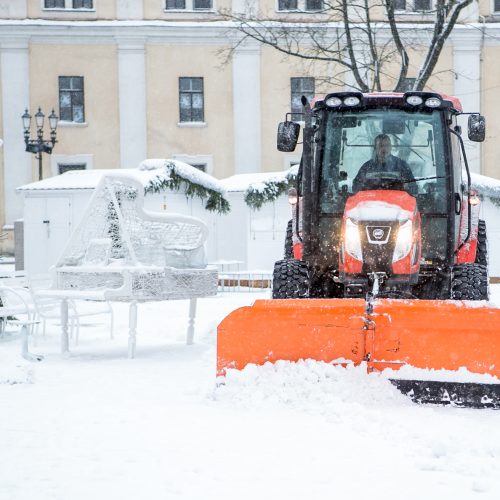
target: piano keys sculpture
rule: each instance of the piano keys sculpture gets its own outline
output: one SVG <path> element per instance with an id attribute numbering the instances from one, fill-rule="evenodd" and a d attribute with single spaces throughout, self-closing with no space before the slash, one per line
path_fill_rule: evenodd
<path id="1" fill-rule="evenodd" d="M 137 316 L 137 303 L 147 301 L 158 301 L 174 299 L 190 299 L 187 344 L 193 343 L 196 298 L 214 296 L 217 292 L 218 280 L 217 270 L 206 266 L 204 244 L 208 235 L 208 229 L 201 220 L 186 215 L 151 212 L 144 208 L 144 186 L 131 174 L 113 173 L 103 177 L 92 197 L 80 223 L 73 233 L 53 271 L 54 279 L 52 289 L 38 292 L 42 296 L 58 297 L 62 300 L 61 311 L 63 328 L 61 340 L 62 352 L 68 352 L 67 301 L 74 298 L 79 299 L 130 302 L 128 354 L 130 358 L 135 356 Z"/>

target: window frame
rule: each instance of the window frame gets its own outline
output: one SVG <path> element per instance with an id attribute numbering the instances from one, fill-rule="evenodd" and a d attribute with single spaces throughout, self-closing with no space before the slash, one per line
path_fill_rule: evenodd
<path id="1" fill-rule="evenodd" d="M 491 0 L 491 12 L 493 16 L 500 16 L 500 0 Z M 497 10 L 495 6 L 496 2 L 498 2 L 498 8 Z"/>
<path id="2" fill-rule="evenodd" d="M 298 122 L 305 121 L 301 115 L 298 120 L 294 117 L 299 114 L 298 112 L 293 110 L 293 104 L 294 98 L 293 100 L 295 94 L 300 94 L 301 96 L 310 93 L 304 91 L 301 87 L 301 91 L 293 91 L 293 80 L 312 80 L 312 88 L 313 86 L 312 94 L 312 98 L 314 98 L 316 89 L 316 82 L 314 77 L 306 76 L 308 77 L 290 77 L 290 117 L 291 121 L 300 121 Z"/>
<path id="3" fill-rule="evenodd" d="M 178 76 L 178 91 L 179 113 L 179 125 L 184 126 L 187 124 L 205 124 L 205 86 L 204 77 L 196 76 Z M 201 94 L 202 98 L 201 120 L 193 120 L 193 106 L 192 95 L 195 94 Z M 201 80 L 201 92 L 191 90 L 187 91 L 181 89 L 181 80 L 194 80 L 196 79 Z M 190 110 L 191 120 L 183 120 L 181 96 L 183 94 L 187 94 L 191 96 L 190 101 Z M 192 87 L 192 81 L 191 84 Z"/>
<path id="4" fill-rule="evenodd" d="M 321 8 L 313 9 L 307 8 L 307 0 L 295 0 L 298 7 L 286 9 L 280 9 L 280 0 L 276 0 L 275 7 L 275 11 L 278 13 L 303 13 L 307 14 L 312 13 L 312 14 L 317 13 L 321 13 L 324 9 L 324 0 L 321 0 L 323 4 Z"/>
<path id="5" fill-rule="evenodd" d="M 60 121 L 64 123 L 82 124 L 86 123 L 85 118 L 86 111 L 85 108 L 85 83 L 84 76 L 68 75 L 60 75 L 58 78 L 58 91 L 59 107 L 59 111 Z M 71 110 L 71 120 L 66 120 L 62 118 L 61 105 L 61 92 L 70 92 Z M 74 121 L 73 99 L 73 95 L 77 92 L 81 92 L 82 96 L 82 121 Z M 61 89 L 61 78 L 81 78 L 82 84 L 81 90 L 65 89 Z"/>
<path id="6" fill-rule="evenodd" d="M 175 160 L 183 162 L 195 168 L 194 165 L 204 165 L 205 167 L 204 172 L 213 175 L 214 168 L 214 164 L 213 155 L 209 154 L 191 155 L 180 153 L 175 153 L 170 156 Z"/>
<path id="7" fill-rule="evenodd" d="M 422 9 L 416 10 L 414 6 L 416 0 L 404 0 L 405 2 L 405 7 L 404 9 L 400 8 L 394 8 L 395 12 L 399 14 L 420 14 L 420 15 L 424 14 L 429 13 L 434 9 L 433 0 L 428 0 L 429 2 L 429 8 L 427 9 Z M 409 2 L 413 3 L 410 7 Z"/>
<path id="8" fill-rule="evenodd" d="M 67 163 L 58 162 L 57 167 L 58 175 L 64 174 L 65 172 L 72 171 L 83 170 L 87 170 L 87 165 L 85 162 L 71 163 L 73 162 Z"/>
<path id="9" fill-rule="evenodd" d="M 167 8 L 167 0 L 163 0 L 163 9 L 165 13 L 179 12 L 184 13 L 188 12 L 189 13 L 202 13 L 215 12 L 215 0 L 211 0 L 212 6 L 208 8 L 195 8 L 195 0 L 184 0 L 185 7 L 181 8 Z"/>
<path id="10" fill-rule="evenodd" d="M 61 11 L 84 12 L 95 12 L 95 6 L 96 0 L 90 0 L 92 3 L 92 7 L 82 7 L 74 8 L 73 5 L 74 0 L 63 0 L 64 7 L 46 7 L 46 0 L 41 0 L 41 6 L 43 11 Z"/>

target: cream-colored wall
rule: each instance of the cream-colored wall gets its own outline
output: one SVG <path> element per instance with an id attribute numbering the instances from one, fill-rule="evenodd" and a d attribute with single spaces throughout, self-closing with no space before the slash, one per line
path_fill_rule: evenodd
<path id="1" fill-rule="evenodd" d="M 170 12 L 165 10 L 165 0 L 143 0 L 144 4 L 144 19 L 150 20 L 154 19 L 175 20 L 199 20 L 210 21 L 217 17 L 217 10 L 230 10 L 231 8 L 232 0 L 213 0 L 214 7 L 213 11 L 205 12 Z"/>
<path id="2" fill-rule="evenodd" d="M 28 17 L 38 19 L 38 18 L 51 19 L 66 20 L 70 19 L 75 20 L 93 20 L 97 19 L 102 20 L 110 20 L 116 18 L 116 0 L 94 0 L 94 10 L 90 11 L 69 10 L 65 11 L 59 10 L 43 9 L 43 0 L 28 0 Z M 67 4 L 71 3 L 71 0 L 66 0 Z M 138 2 L 143 0 L 134 0 Z"/>
<path id="3" fill-rule="evenodd" d="M 499 101 L 498 96 L 500 92 L 500 66 L 498 62 L 500 61 L 500 47 L 490 47 L 486 46 L 483 50 L 482 72 L 481 95 L 481 110 L 486 119 L 486 139 L 482 146 L 482 174 L 500 179 L 500 150 L 498 146 L 500 138 L 500 122 Z"/>
<path id="4" fill-rule="evenodd" d="M 453 48 L 445 46 L 442 51 L 439 59 L 435 67 L 433 74 L 426 84 L 425 90 L 439 92 L 437 93 L 453 94 Z M 427 47 L 422 46 L 421 48 L 416 46 L 413 48 L 408 48 L 407 51 L 409 58 L 409 62 L 407 78 L 416 78 L 422 65 Z M 383 90 L 392 90 L 399 74 L 399 62 L 396 58 L 393 64 L 384 67 L 384 72 L 394 76 L 391 78 L 385 77 L 382 81 Z"/>
<path id="5" fill-rule="evenodd" d="M 147 49 L 147 75 L 148 157 L 168 158 L 175 154 L 202 155 L 213 155 L 214 174 L 218 178 L 230 176 L 234 173 L 233 155 L 232 80 L 231 65 L 220 67 L 216 52 L 220 47 L 210 46 L 166 46 L 150 45 Z M 179 126 L 179 77 L 204 77 L 205 127 L 197 127 Z"/>
<path id="6" fill-rule="evenodd" d="M 0 0 L 0 19 L 22 19 L 26 17 L 27 13 L 27 0 Z"/>
<path id="7" fill-rule="evenodd" d="M 30 87 L 31 113 L 36 112 L 36 107 L 41 106 L 47 116 L 53 106 L 59 115 L 58 76 L 84 76 L 85 119 L 86 125 L 60 125 L 57 132 L 58 142 L 55 146 L 53 153 L 66 155 L 85 154 L 94 154 L 93 163 L 94 168 L 114 168 L 119 166 L 119 121 L 118 98 L 117 61 L 116 47 L 112 45 L 89 45 L 85 46 L 69 45 L 30 45 L 30 78 L 32 83 Z M 47 155 L 44 155 L 44 177 L 52 175 Z M 33 161 L 34 172 L 37 166 Z"/>
<path id="8" fill-rule="evenodd" d="M 424 90 L 434 91 L 442 94 L 453 95 L 454 91 L 453 56 L 453 51 L 452 47 L 444 47 L 439 60 L 434 70 L 433 74 L 428 81 Z"/>
<path id="9" fill-rule="evenodd" d="M 278 152 L 276 148 L 276 137 L 278 123 L 285 120 L 286 113 L 290 112 L 291 98 L 290 78 L 295 77 L 317 77 L 328 74 L 333 74 L 336 70 L 325 65 L 317 64 L 312 68 L 293 58 L 287 58 L 272 48 L 264 47 L 262 51 L 261 64 L 261 110 L 262 122 L 261 126 L 262 156 L 262 171 L 272 171 L 283 170 L 286 158 L 300 157 L 302 146 L 298 146 L 295 152 L 291 153 Z M 316 95 L 321 95 L 330 92 L 343 90 L 339 87 L 316 83 Z"/>
<path id="10" fill-rule="evenodd" d="M 488 16 L 493 15 L 493 0 L 478 0 L 479 6 L 479 15 L 484 16 Z"/>

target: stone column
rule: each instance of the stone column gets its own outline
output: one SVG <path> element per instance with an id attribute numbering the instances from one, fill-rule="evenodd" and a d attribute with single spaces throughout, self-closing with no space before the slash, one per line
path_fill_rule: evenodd
<path id="1" fill-rule="evenodd" d="M 134 168 L 143 160 L 147 158 L 147 131 L 146 108 L 145 40 L 129 39 L 122 39 L 117 39 L 118 45 L 119 96 L 120 134 L 120 168 Z"/>
<path id="2" fill-rule="evenodd" d="M 15 220 L 23 216 L 23 200 L 21 196 L 17 195 L 15 189 L 22 185 L 32 182 L 32 154 L 25 152 L 22 122 L 21 117 L 25 109 L 30 107 L 29 56 L 29 47 L 28 38 L 21 37 L 8 42 L 2 42 L 1 49 L 2 110 L 3 130 L 3 165 L 4 169 L 3 182 L 3 188 L 5 212 L 5 225 L 13 225 Z"/>
<path id="3" fill-rule="evenodd" d="M 137 0 L 116 0 L 116 5 L 117 19 L 122 20 L 143 20 L 143 1 Z"/>
<path id="4" fill-rule="evenodd" d="M 480 57 L 481 55 L 480 33 L 476 31 L 470 32 L 463 29 L 456 29 L 452 35 L 453 47 L 454 94 L 460 99 L 464 112 L 481 112 L 481 106 L 480 93 L 481 77 Z M 481 164 L 480 143 L 468 141 L 467 128 L 468 115 L 459 117 L 459 123 L 462 128 L 462 137 L 464 141 L 469 164 L 470 172 L 481 173 Z"/>
<path id="5" fill-rule="evenodd" d="M 260 46 L 250 44 L 237 48 L 234 54 L 232 62 L 233 80 L 234 154 L 234 174 L 261 172 L 261 118 L 260 65 Z"/>

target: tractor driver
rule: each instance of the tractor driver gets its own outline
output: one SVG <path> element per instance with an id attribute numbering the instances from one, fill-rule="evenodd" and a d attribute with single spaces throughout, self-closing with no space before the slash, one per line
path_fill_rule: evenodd
<path id="1" fill-rule="evenodd" d="M 364 163 L 361 167 L 353 181 L 353 192 L 356 192 L 363 188 L 364 181 L 369 173 L 370 177 L 377 178 L 378 174 L 382 174 L 385 172 L 393 174 L 397 174 L 398 178 L 404 183 L 404 189 L 408 191 L 415 196 L 417 193 L 417 188 L 413 174 L 408 164 L 403 160 L 391 154 L 392 146 L 390 137 L 385 134 L 379 134 L 375 139 L 374 158 Z"/>

